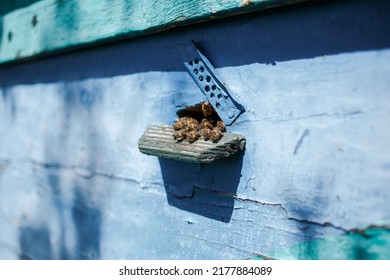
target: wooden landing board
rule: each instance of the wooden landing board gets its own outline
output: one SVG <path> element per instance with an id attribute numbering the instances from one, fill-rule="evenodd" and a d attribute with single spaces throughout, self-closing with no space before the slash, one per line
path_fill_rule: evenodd
<path id="1" fill-rule="evenodd" d="M 220 1 L 210 0 L 196 1 L 188 0 L 184 1 L 170 0 L 137 1 L 115 0 L 111 1 L 97 0 L 69 0 L 65 1 L 51 0 L 41 0 L 29 6 L 12 11 L 0 18 L 0 64 L 43 55 L 67 49 L 126 38 L 130 38 L 197 22 L 249 12 L 286 4 L 305 1 L 301 0 L 228 0 Z"/>
<path id="2" fill-rule="evenodd" d="M 151 155 L 195 163 L 209 163 L 219 159 L 228 157 L 245 148 L 246 141 L 243 135 L 226 132 L 224 133 L 222 138 L 219 142 L 215 143 L 201 139 L 193 143 L 190 143 L 186 141 L 180 142 L 175 141 L 172 136 L 174 132 L 172 126 L 166 125 L 154 125 L 149 127 L 140 139 L 138 145 L 139 150 L 144 154 Z"/>

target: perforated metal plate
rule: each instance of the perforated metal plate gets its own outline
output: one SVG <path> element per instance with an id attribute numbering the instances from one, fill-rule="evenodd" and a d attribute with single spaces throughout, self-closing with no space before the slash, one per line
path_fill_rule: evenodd
<path id="1" fill-rule="evenodd" d="M 197 55 L 190 61 L 184 63 L 185 67 L 208 101 L 213 107 L 223 122 L 227 125 L 231 125 L 244 110 L 244 107 L 236 101 L 223 84 L 218 77 L 213 66 L 210 62 L 194 44 Z"/>

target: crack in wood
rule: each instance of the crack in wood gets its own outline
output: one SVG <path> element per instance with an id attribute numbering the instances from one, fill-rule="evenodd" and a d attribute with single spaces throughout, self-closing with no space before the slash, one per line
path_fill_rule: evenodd
<path id="1" fill-rule="evenodd" d="M 254 122 L 252 123 L 261 122 L 269 122 L 278 123 L 295 121 L 312 119 L 324 117 L 333 118 L 343 118 L 352 116 L 363 115 L 361 114 L 383 113 L 388 114 L 389 112 L 390 111 L 385 108 L 376 108 L 378 109 L 364 110 L 354 110 L 346 112 L 326 112 L 308 115 L 309 116 L 304 116 L 292 118 L 283 118 L 279 119 L 275 117 L 269 117 L 261 119 L 248 119 L 236 122 L 238 123 L 236 124 L 241 124 L 249 122 Z"/>
<path id="2" fill-rule="evenodd" d="M 138 184 L 142 189 L 147 189 L 151 187 L 145 187 L 145 185 L 157 185 L 162 186 L 162 183 L 152 182 L 147 182 L 147 184 L 136 179 L 127 177 L 119 176 L 112 174 L 95 171 L 89 168 L 73 165 L 66 165 L 59 163 L 55 162 L 49 163 L 45 163 L 39 162 L 31 159 L 28 161 L 34 165 L 39 166 L 46 169 L 62 169 L 75 171 L 76 175 L 82 178 L 89 180 L 95 177 L 103 177 L 112 180 L 116 180 L 130 182 Z"/>
<path id="3" fill-rule="evenodd" d="M 264 206 L 278 207 L 284 211 L 286 219 L 297 222 L 302 223 L 308 224 L 321 227 L 330 227 L 337 230 L 341 231 L 344 233 L 348 234 L 352 233 L 359 234 L 367 238 L 372 237 L 365 232 L 371 229 L 381 229 L 390 230 L 390 225 L 370 225 L 366 227 L 361 229 L 357 228 L 347 229 L 329 222 L 324 222 L 322 223 L 310 220 L 300 219 L 293 217 L 289 216 L 288 211 L 281 203 L 269 203 L 257 200 L 246 198 L 239 197 L 238 195 L 229 192 L 225 192 L 212 190 L 208 190 L 209 192 L 232 197 L 237 200 L 242 201 L 253 203 L 260 204 Z"/>
<path id="4" fill-rule="evenodd" d="M 369 239 L 372 236 L 366 232 L 373 229 L 382 229 L 390 231 L 390 224 L 380 225 L 374 225 L 376 224 L 369 225 L 363 228 L 357 228 L 347 229 L 329 222 L 318 222 L 310 220 L 302 219 L 290 216 L 287 209 L 280 203 L 271 203 L 253 199 L 240 197 L 236 194 L 229 192 L 218 191 L 194 186 L 191 195 L 185 195 L 181 196 L 170 193 L 169 194 L 178 199 L 190 199 L 194 197 L 196 188 L 208 192 L 223 196 L 228 196 L 240 201 L 248 202 L 265 206 L 277 207 L 283 211 L 286 219 L 300 223 L 303 223 L 315 226 L 324 227 L 330 227 L 346 234 L 357 234 Z M 57 162 L 47 163 L 38 162 L 38 161 L 30 159 L 30 163 L 46 169 L 67 169 L 76 171 L 77 175 L 86 179 L 91 179 L 96 176 L 117 180 L 132 182 L 137 184 L 144 188 L 142 183 L 136 179 L 118 176 L 106 173 L 94 171 L 88 168 L 72 165 L 65 165 Z M 85 175 L 79 172 L 80 170 L 87 171 Z M 235 208 L 235 210 L 241 209 L 243 208 Z M 155 183 L 157 185 L 161 185 L 163 184 Z"/>

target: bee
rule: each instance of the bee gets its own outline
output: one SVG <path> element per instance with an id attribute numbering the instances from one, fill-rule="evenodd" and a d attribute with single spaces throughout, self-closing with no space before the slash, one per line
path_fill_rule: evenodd
<path id="1" fill-rule="evenodd" d="M 173 136 L 174 140 L 178 142 L 182 141 L 187 138 L 187 133 L 183 128 L 182 130 L 176 131 L 173 133 Z"/>
<path id="2" fill-rule="evenodd" d="M 213 126 L 207 119 L 203 119 L 200 124 L 200 127 L 201 129 L 206 128 L 210 130 L 214 129 L 213 128 Z"/>
<path id="3" fill-rule="evenodd" d="M 219 141 L 222 137 L 223 135 L 221 131 L 217 128 L 213 129 L 210 133 L 210 138 L 214 143 Z"/>
<path id="4" fill-rule="evenodd" d="M 224 122 L 220 120 L 218 120 L 216 125 L 216 129 L 217 127 L 221 132 L 225 132 L 226 130 L 226 128 Z"/>
<path id="5" fill-rule="evenodd" d="M 193 130 L 191 130 L 191 131 L 187 133 L 186 138 L 186 140 L 190 143 L 192 143 L 196 141 L 199 137 L 199 133 L 197 131 Z"/>
<path id="6" fill-rule="evenodd" d="M 188 118 L 186 123 L 187 127 L 187 128 L 189 131 L 198 130 L 199 128 L 199 123 L 196 119 L 192 118 Z"/>
<path id="7" fill-rule="evenodd" d="M 192 117 L 187 117 L 187 120 L 188 124 L 192 124 L 190 123 L 195 124 L 199 124 L 198 120 Z"/>
<path id="8" fill-rule="evenodd" d="M 189 143 L 193 143 L 199 139 L 199 138 L 203 138 L 205 141 L 210 140 L 214 142 L 218 142 L 223 136 L 223 132 L 226 131 L 225 124 L 220 120 L 216 121 L 211 117 L 215 112 L 213 108 L 209 102 L 203 102 L 202 105 L 202 112 L 205 118 L 200 122 L 195 118 L 188 116 L 180 117 L 173 126 L 175 131 L 173 134 L 173 139 L 178 142 L 181 142 L 185 140 L 189 142 Z"/>
<path id="9" fill-rule="evenodd" d="M 202 128 L 200 131 L 200 135 L 203 139 L 207 141 L 208 140 L 210 139 L 211 129 L 207 128 Z"/>
<path id="10" fill-rule="evenodd" d="M 199 122 L 195 119 L 191 117 L 187 116 L 179 118 L 173 126 L 174 130 L 179 131 L 177 130 L 185 129 L 189 130 L 188 129 L 192 130 L 193 129 L 197 129 L 197 127 L 199 124 Z"/>
<path id="11" fill-rule="evenodd" d="M 173 126 L 174 130 L 177 131 L 181 130 L 181 129 L 185 128 L 186 124 L 186 118 L 184 117 L 180 117 L 182 118 L 179 118 Z"/>
<path id="12" fill-rule="evenodd" d="M 202 111 L 204 118 L 208 119 L 206 118 L 210 116 L 214 113 L 214 110 L 212 106 L 209 102 L 205 101 L 207 102 L 203 102 L 201 106 Z"/>

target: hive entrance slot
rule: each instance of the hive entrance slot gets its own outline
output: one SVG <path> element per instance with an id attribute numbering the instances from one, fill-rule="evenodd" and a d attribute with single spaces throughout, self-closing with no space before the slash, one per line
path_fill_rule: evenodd
<path id="1" fill-rule="evenodd" d="M 200 122 L 201 121 L 206 118 L 210 120 L 211 121 L 216 121 L 221 120 L 218 115 L 212 107 L 213 106 L 207 106 L 206 102 L 201 102 L 203 103 L 199 103 L 192 106 L 187 106 L 184 108 L 177 111 L 176 113 L 179 118 L 182 117 L 190 117 L 194 118 Z"/>
<path id="2" fill-rule="evenodd" d="M 194 106 L 188 107 L 178 112 L 179 118 L 173 126 L 175 131 L 173 134 L 173 139 L 178 142 L 183 141 L 187 141 L 192 144 L 200 139 L 207 141 L 209 140 L 216 143 L 222 138 L 225 131 L 225 125 L 213 108 L 209 102 L 204 102 Z"/>
<path id="3" fill-rule="evenodd" d="M 153 125 L 149 127 L 140 139 L 138 145 L 140 151 L 145 154 L 195 163 L 209 163 L 222 158 L 228 157 L 245 148 L 246 141 L 243 135 L 226 132 L 222 121 L 209 104 L 205 103 L 202 103 L 187 107 L 177 112 L 179 119 L 174 125 Z M 209 130 L 209 134 L 205 133 Z"/>

